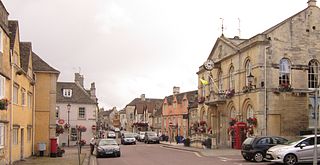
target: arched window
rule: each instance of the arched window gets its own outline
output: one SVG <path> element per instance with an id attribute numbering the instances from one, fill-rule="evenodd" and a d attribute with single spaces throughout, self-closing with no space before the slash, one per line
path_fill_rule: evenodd
<path id="1" fill-rule="evenodd" d="M 290 63 L 288 59 L 287 59 L 284 58 L 280 60 L 279 76 L 279 85 L 289 85 L 290 83 L 290 79 L 291 67 Z"/>
<path id="2" fill-rule="evenodd" d="M 253 107 L 250 105 L 248 105 L 247 110 L 246 114 L 247 112 L 247 120 L 249 118 L 253 118 L 254 117 L 253 113 L 254 115 Z"/>
<path id="3" fill-rule="evenodd" d="M 248 86 L 250 85 L 249 82 L 248 76 L 250 75 L 252 70 L 252 66 L 250 60 L 247 60 L 245 64 L 245 71 L 246 75 L 245 73 L 246 78 L 245 76 L 246 83 L 245 81 L 247 87 Z"/>
<path id="4" fill-rule="evenodd" d="M 229 71 L 229 90 L 235 89 L 235 85 L 234 74 L 234 68 L 232 65 Z"/>
<path id="5" fill-rule="evenodd" d="M 219 93 L 223 91 L 223 84 L 222 73 L 221 70 L 218 74 L 218 89 L 219 91 L 218 90 Z"/>
<path id="6" fill-rule="evenodd" d="M 315 60 L 311 60 L 308 65 L 308 88 L 317 88 L 319 83 L 318 81 L 319 75 L 319 65 L 317 61 Z"/>
<path id="7" fill-rule="evenodd" d="M 236 119 L 237 115 L 236 112 L 235 107 L 232 107 L 230 111 L 230 118 Z"/>

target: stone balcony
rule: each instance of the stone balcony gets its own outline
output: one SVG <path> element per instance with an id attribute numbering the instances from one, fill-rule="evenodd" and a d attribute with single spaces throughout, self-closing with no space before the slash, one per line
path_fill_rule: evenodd
<path id="1" fill-rule="evenodd" d="M 225 104 L 226 102 L 226 100 L 227 98 L 225 93 L 217 93 L 211 92 L 209 96 L 206 97 L 205 105 L 206 103 L 206 105 L 210 105 Z"/>

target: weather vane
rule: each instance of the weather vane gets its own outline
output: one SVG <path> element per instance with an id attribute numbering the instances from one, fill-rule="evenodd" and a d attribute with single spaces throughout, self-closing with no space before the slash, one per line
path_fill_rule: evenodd
<path id="1" fill-rule="evenodd" d="M 224 28 L 224 24 L 223 23 L 224 19 L 223 18 L 219 18 L 221 19 L 221 26 L 222 36 L 223 34 Z"/>
<path id="2" fill-rule="evenodd" d="M 238 18 L 238 27 L 239 37 L 239 39 L 241 34 L 240 25 L 240 18 Z"/>

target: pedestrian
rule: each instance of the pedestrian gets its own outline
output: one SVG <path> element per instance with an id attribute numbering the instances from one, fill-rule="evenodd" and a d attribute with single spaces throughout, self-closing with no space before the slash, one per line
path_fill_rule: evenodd
<path id="1" fill-rule="evenodd" d="M 94 149 L 96 142 L 96 140 L 94 136 L 90 141 L 90 152 L 92 156 L 93 154 Z"/>

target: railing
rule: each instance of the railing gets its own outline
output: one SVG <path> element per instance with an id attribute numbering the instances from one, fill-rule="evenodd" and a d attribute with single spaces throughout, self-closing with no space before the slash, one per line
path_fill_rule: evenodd
<path id="1" fill-rule="evenodd" d="M 207 140 L 209 138 L 214 139 L 215 137 L 214 135 L 201 133 L 193 133 L 195 134 L 191 134 L 190 139 L 190 146 L 192 147 L 199 148 L 203 148 L 203 142 Z M 216 147 L 215 144 L 212 144 L 211 148 L 212 146 L 212 148 Z"/>

